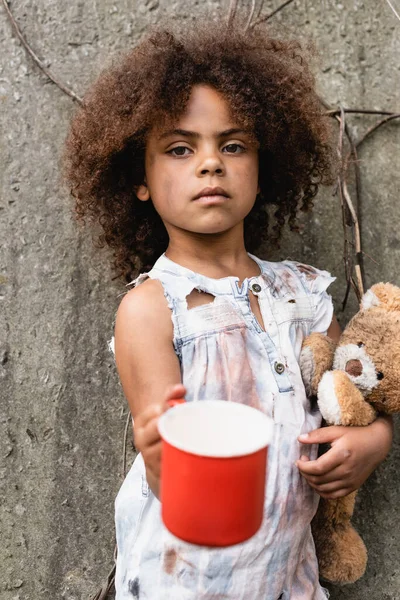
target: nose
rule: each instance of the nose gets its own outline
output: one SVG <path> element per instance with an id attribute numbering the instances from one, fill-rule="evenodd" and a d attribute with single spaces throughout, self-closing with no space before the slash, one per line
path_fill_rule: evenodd
<path id="1" fill-rule="evenodd" d="M 225 169 L 224 164 L 220 155 L 218 151 L 210 151 L 204 154 L 200 159 L 197 170 L 197 176 L 202 177 L 209 175 L 217 175 L 221 176 L 225 173 Z"/>
<path id="2" fill-rule="evenodd" d="M 357 377 L 361 375 L 363 371 L 363 366 L 360 360 L 356 359 L 351 359 L 346 363 L 345 370 L 348 374 L 352 376 Z"/>

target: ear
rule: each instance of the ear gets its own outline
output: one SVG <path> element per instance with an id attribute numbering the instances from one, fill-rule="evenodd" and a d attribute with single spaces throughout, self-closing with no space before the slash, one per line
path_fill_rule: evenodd
<path id="1" fill-rule="evenodd" d="M 135 193 L 137 197 L 140 201 L 148 201 L 150 198 L 150 193 L 146 183 L 143 183 L 135 189 Z"/>
<path id="2" fill-rule="evenodd" d="M 361 309 L 364 310 L 379 306 L 391 311 L 400 311 L 400 288 L 389 283 L 378 283 L 373 286 L 363 296 L 361 303 Z"/>
<path id="3" fill-rule="evenodd" d="M 362 310 L 366 310 L 374 307 L 379 306 L 380 302 L 377 296 L 373 293 L 372 289 L 369 289 L 363 296 L 361 302 L 361 308 Z"/>

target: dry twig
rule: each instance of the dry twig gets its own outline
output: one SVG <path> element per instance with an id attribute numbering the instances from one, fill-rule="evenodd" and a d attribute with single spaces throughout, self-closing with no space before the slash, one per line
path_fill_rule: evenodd
<path id="1" fill-rule="evenodd" d="M 368 137 L 379 128 L 386 123 L 392 120 L 400 118 L 400 113 L 391 113 L 390 115 L 380 121 L 369 129 L 367 131 L 361 139 L 356 143 L 356 145 L 358 149 L 361 145 L 366 139 Z"/>
<path id="2" fill-rule="evenodd" d="M 92 598 L 91 600 L 106 600 L 108 595 L 114 587 L 115 583 L 116 562 L 117 554 L 117 545 L 115 545 L 114 552 L 114 564 L 107 576 L 104 584 Z M 130 421 L 131 423 L 131 414 L 129 410 L 128 412 L 127 419 L 126 419 L 124 431 L 123 449 L 122 472 L 122 479 L 124 480 L 126 476 L 126 459 L 127 443 Z"/>
<path id="3" fill-rule="evenodd" d="M 347 285 L 346 291 L 342 306 L 344 311 L 347 301 L 349 292 L 351 285 L 354 289 L 357 297 L 360 300 L 364 287 L 363 264 L 363 253 L 361 248 L 360 219 L 361 196 L 360 191 L 360 183 L 361 177 L 358 159 L 357 149 L 345 119 L 346 110 L 342 107 L 332 110 L 324 99 L 320 98 L 322 105 L 328 110 L 326 114 L 332 116 L 338 121 L 340 128 L 338 150 L 341 168 L 338 182 L 338 186 L 342 210 L 343 229 L 344 237 L 344 260 Z M 352 270 L 349 251 L 349 242 L 347 238 L 347 225 L 352 226 L 354 239 L 358 239 L 356 254 L 357 276 L 357 285 L 352 276 Z M 345 179 L 351 160 L 355 170 L 355 186 L 357 213 L 355 210 L 347 186 Z M 350 151 L 344 160 L 343 153 L 343 140 L 345 134 L 350 146 Z M 352 220 L 348 224 L 348 211 Z M 353 113 L 357 109 L 348 109 Z M 357 223 L 357 234 L 354 232 Z M 352 216 L 355 215 L 355 222 Z M 348 203 L 349 198 L 351 206 Z"/>
<path id="4" fill-rule="evenodd" d="M 343 260 L 347 285 L 342 307 L 343 311 L 346 304 L 351 286 L 351 275 L 352 269 L 351 262 L 351 258 L 348 251 L 347 223 L 345 203 L 343 193 L 342 181 L 344 174 L 343 147 L 345 125 L 345 121 L 343 109 L 341 107 L 341 115 L 338 119 L 339 123 L 338 153 L 340 169 L 340 172 L 338 176 L 338 180 L 337 189 L 338 189 L 341 207 L 343 234 L 343 242 L 344 246 L 343 251 Z"/>
<path id="5" fill-rule="evenodd" d="M 252 0 L 252 3 L 250 13 L 245 28 L 245 32 L 248 30 L 251 24 L 254 14 L 256 6 L 256 0 Z"/>
<path id="6" fill-rule="evenodd" d="M 275 10 L 268 14 L 258 18 L 254 22 L 250 27 L 250 30 L 260 24 L 269 20 L 287 6 L 291 4 L 295 0 L 286 0 L 286 2 L 285 2 L 276 8 Z"/>
<path id="7" fill-rule="evenodd" d="M 125 425 L 124 435 L 123 450 L 122 472 L 122 478 L 125 479 L 126 473 L 126 460 L 127 442 L 129 427 L 131 420 L 131 414 L 129 410 L 128 409 L 128 413 Z"/>
<path id="8" fill-rule="evenodd" d="M 347 114 L 368 114 L 387 115 L 391 116 L 397 114 L 389 111 L 374 110 L 370 109 L 348 108 L 342 108 L 343 112 Z M 325 114 L 333 117 L 342 113 L 341 109 L 335 109 L 331 110 L 328 110 Z"/>
<path id="9" fill-rule="evenodd" d="M 237 8 L 238 0 L 231 0 L 230 3 L 228 14 L 227 24 L 228 28 L 232 26 L 236 13 Z"/>
<path id="10" fill-rule="evenodd" d="M 40 59 L 32 49 L 26 40 L 21 31 L 8 5 L 7 0 L 2 0 L 3 5 L 6 11 L 8 17 L 13 27 L 16 34 L 24 47 L 35 63 L 50 80 L 56 85 L 66 94 L 72 98 L 72 99 L 82 105 L 83 100 L 78 96 L 70 89 L 56 78 Z"/>
<path id="11" fill-rule="evenodd" d="M 389 5 L 396 17 L 400 20 L 400 15 L 397 11 L 392 4 L 390 0 L 386 0 L 387 4 Z"/>
<path id="12" fill-rule="evenodd" d="M 105 583 L 99 591 L 93 596 L 91 600 L 106 600 L 109 594 L 114 587 L 115 583 L 115 578 L 116 566 L 115 563 L 113 567 L 108 574 Z"/>

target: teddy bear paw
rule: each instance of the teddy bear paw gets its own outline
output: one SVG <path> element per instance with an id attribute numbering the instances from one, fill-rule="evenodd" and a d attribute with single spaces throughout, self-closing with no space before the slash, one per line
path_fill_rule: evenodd
<path id="1" fill-rule="evenodd" d="M 331 369 L 333 365 L 333 360 L 335 347 L 335 343 L 326 335 L 318 333 L 312 333 L 304 340 L 300 355 L 299 363 L 303 381 L 305 388 L 307 397 L 316 396 L 319 383 L 324 372 Z"/>
<path id="2" fill-rule="evenodd" d="M 362 577 L 365 571 L 367 562 L 367 551 L 364 543 L 358 534 L 352 526 L 348 526 L 338 532 L 337 530 L 330 538 L 329 545 L 325 546 L 326 552 L 326 556 L 318 554 L 320 577 L 327 582 L 343 584 L 348 584 L 353 583 Z"/>
<path id="3" fill-rule="evenodd" d="M 356 386 L 346 372 L 339 370 L 325 372 L 318 386 L 318 404 L 321 414 L 328 424 L 333 425 L 344 425 L 365 426 L 371 423 L 376 417 L 376 410 L 365 399 L 361 391 Z"/>
<path id="4" fill-rule="evenodd" d="M 335 379 L 335 371 L 328 371 L 323 375 L 318 387 L 318 405 L 321 413 L 326 422 L 332 425 L 338 425 L 342 424 L 341 406 L 340 406 L 336 392 Z"/>
<path id="5" fill-rule="evenodd" d="M 306 346 L 302 348 L 299 361 L 302 377 L 306 393 L 308 397 L 316 394 L 316 390 L 312 390 L 312 384 L 314 377 L 315 370 L 315 366 L 314 355 L 311 347 Z"/>

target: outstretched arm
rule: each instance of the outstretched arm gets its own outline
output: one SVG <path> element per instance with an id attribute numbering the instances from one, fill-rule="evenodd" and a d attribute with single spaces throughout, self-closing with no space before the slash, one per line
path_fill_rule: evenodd
<path id="1" fill-rule="evenodd" d="M 161 285 L 158 281 L 148 280 L 124 296 L 118 311 L 115 330 L 115 350 L 117 366 L 122 386 L 134 420 L 135 445 L 142 454 L 146 468 L 147 481 L 154 494 L 158 497 L 161 455 L 161 440 L 157 426 L 158 418 L 168 407 L 168 400 L 183 397 L 186 391 L 181 382 L 180 364 L 173 347 L 173 331 L 170 310 L 167 305 Z"/>

